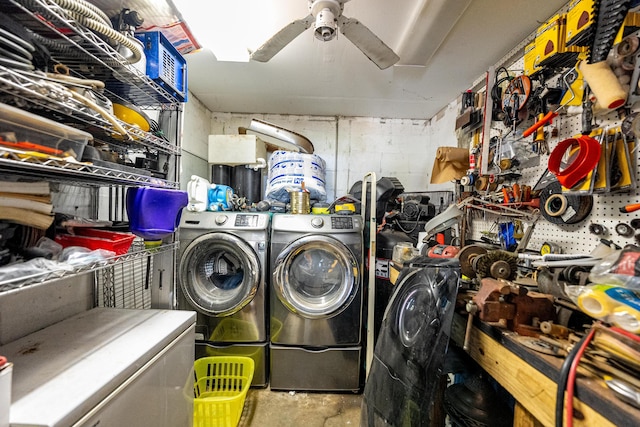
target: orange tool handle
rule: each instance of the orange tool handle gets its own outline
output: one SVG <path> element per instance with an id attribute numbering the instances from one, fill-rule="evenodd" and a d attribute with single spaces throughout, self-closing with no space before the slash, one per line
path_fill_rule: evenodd
<path id="1" fill-rule="evenodd" d="M 24 141 L 22 142 L 13 142 L 7 141 L 0 139 L 0 145 L 2 145 L 13 148 L 25 150 L 32 150 L 37 151 L 48 154 L 55 155 L 59 155 L 64 154 L 62 150 L 42 145 Z"/>
<path id="2" fill-rule="evenodd" d="M 619 209 L 621 213 L 629 213 L 634 212 L 638 210 L 640 210 L 640 203 L 636 203 L 638 204 L 629 204 Z"/>
<path id="3" fill-rule="evenodd" d="M 512 187 L 514 201 L 516 202 L 520 202 L 522 198 L 521 188 L 520 188 L 519 184 L 515 183 L 514 183 Z"/>
<path id="4" fill-rule="evenodd" d="M 549 122 L 558 115 L 558 113 L 554 111 L 550 111 L 552 112 L 549 112 L 543 117 L 530 127 L 523 132 L 523 137 L 527 137 L 533 134 L 537 129 L 541 127 L 545 124 Z"/>

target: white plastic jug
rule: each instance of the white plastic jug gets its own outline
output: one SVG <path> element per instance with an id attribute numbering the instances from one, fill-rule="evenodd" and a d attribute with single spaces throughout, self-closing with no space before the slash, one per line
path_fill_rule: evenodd
<path id="1" fill-rule="evenodd" d="M 208 202 L 208 191 L 210 184 L 207 179 L 194 175 L 192 175 L 190 180 L 187 185 L 187 191 L 189 200 L 186 209 L 193 212 L 202 212 L 207 210 Z"/>

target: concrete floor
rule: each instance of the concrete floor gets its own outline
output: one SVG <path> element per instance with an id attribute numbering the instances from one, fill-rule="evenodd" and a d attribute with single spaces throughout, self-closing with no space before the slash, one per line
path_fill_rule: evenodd
<path id="1" fill-rule="evenodd" d="M 362 399 L 362 394 L 346 393 L 312 393 L 300 392 L 272 391 L 268 388 L 263 389 L 251 388 L 247 394 L 242 415 L 238 427 L 286 427 L 290 426 L 321 427 L 360 426 L 360 411 Z"/>

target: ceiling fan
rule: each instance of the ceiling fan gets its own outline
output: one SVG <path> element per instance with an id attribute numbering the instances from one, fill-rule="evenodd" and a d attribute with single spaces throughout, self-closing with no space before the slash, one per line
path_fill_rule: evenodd
<path id="1" fill-rule="evenodd" d="M 295 20 L 283 28 L 249 56 L 253 60 L 266 63 L 281 50 L 298 36 L 313 25 L 315 37 L 323 41 L 329 41 L 337 37 L 338 29 L 373 62 L 381 69 L 385 69 L 396 63 L 400 59 L 389 47 L 370 30 L 358 20 L 346 17 L 342 13 L 344 9 L 344 4 L 350 0 L 308 0 L 310 14 L 302 19 Z"/>

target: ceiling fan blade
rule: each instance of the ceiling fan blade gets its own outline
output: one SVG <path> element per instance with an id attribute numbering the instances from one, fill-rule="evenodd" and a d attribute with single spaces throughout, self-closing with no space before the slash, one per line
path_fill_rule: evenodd
<path id="1" fill-rule="evenodd" d="M 267 62 L 287 45 L 312 25 L 315 19 L 311 14 L 306 17 L 292 22 L 283 28 L 260 47 L 250 55 L 250 59 L 261 62 Z"/>
<path id="2" fill-rule="evenodd" d="M 338 25 L 341 29 L 342 33 L 372 61 L 381 69 L 385 69 L 398 62 L 400 58 L 380 39 L 370 30 L 364 25 L 356 19 L 346 17 L 343 15 L 338 18 Z"/>

